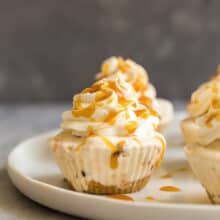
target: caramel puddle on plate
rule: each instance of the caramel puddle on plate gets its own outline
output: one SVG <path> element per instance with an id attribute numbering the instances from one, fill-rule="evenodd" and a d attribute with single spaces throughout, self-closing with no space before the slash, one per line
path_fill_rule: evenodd
<path id="1" fill-rule="evenodd" d="M 166 173 L 168 174 L 161 175 L 160 178 L 164 179 L 168 178 L 172 178 L 170 177 L 174 176 L 170 173 Z"/>
<path id="2" fill-rule="evenodd" d="M 126 195 L 120 194 L 116 194 L 114 195 L 108 195 L 105 197 L 116 199 L 128 201 L 134 201 L 134 199 Z"/>
<path id="3" fill-rule="evenodd" d="M 187 171 L 187 168 L 183 167 L 181 168 L 179 168 L 173 171 L 169 172 L 166 174 L 160 176 L 160 178 L 164 179 L 168 178 L 170 178 L 174 175 L 173 174 L 181 172 Z"/>
<path id="4" fill-rule="evenodd" d="M 173 186 L 162 186 L 161 188 L 160 186 L 160 191 L 171 192 L 179 192 L 182 190 L 180 188 Z"/>
<path id="5" fill-rule="evenodd" d="M 183 168 L 178 168 L 172 172 L 178 173 L 179 172 L 184 172 L 188 170 L 186 167 L 181 167 Z"/>
<path id="6" fill-rule="evenodd" d="M 150 196 L 148 196 L 144 198 L 147 200 L 150 201 L 157 201 L 154 197 Z"/>

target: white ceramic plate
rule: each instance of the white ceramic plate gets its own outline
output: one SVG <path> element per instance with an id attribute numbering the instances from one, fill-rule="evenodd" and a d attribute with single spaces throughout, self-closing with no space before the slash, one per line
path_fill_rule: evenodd
<path id="1" fill-rule="evenodd" d="M 128 195 L 135 201 L 121 200 L 104 196 L 100 196 L 92 195 L 71 191 L 65 183 L 62 175 L 55 163 L 48 148 L 47 141 L 55 132 L 46 133 L 28 140 L 18 145 L 9 156 L 8 163 L 8 172 L 15 186 L 24 194 L 33 200 L 39 203 L 56 210 L 70 214 L 92 219 L 118 220 L 127 219 L 125 220 L 138 219 L 142 220 L 151 219 L 159 220 L 162 219 L 173 219 L 184 220 L 191 219 L 195 220 L 212 219 L 219 219 L 220 213 L 220 206 L 216 205 L 211 205 L 205 191 L 194 177 L 188 165 L 183 152 L 182 147 L 183 142 L 181 137 L 178 122 L 183 117 L 183 113 L 178 113 L 171 127 L 171 131 L 167 133 L 168 145 L 165 157 L 161 167 L 157 170 L 148 185 L 141 191 L 137 193 Z M 177 192 L 161 191 L 160 188 L 166 186 L 176 187 L 181 191 Z"/>

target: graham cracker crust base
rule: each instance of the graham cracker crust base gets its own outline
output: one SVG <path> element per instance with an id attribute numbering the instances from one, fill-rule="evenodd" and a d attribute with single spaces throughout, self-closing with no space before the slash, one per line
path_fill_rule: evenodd
<path id="1" fill-rule="evenodd" d="M 150 176 L 148 176 L 130 183 L 128 183 L 122 188 L 120 188 L 116 186 L 107 186 L 92 180 L 93 181 L 89 181 L 88 185 L 88 189 L 83 191 L 83 192 L 93 194 L 105 195 L 110 194 L 122 194 L 133 193 L 138 191 L 142 189 L 148 182 L 150 178 Z M 75 191 L 76 191 L 71 183 L 71 182 L 66 179 L 65 180 L 71 188 Z"/>

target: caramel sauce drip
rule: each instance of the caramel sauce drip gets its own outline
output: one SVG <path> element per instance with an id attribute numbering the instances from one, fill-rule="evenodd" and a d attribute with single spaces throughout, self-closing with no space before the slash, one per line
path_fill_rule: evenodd
<path id="1" fill-rule="evenodd" d="M 78 97 L 74 100 L 74 108 L 72 112 L 73 116 L 78 117 L 91 117 L 95 111 L 96 107 L 102 104 L 101 101 L 106 100 L 108 104 L 112 102 L 111 92 L 110 92 L 105 88 L 109 88 L 113 90 L 117 95 L 119 104 L 124 108 L 126 108 L 130 103 L 131 105 L 132 101 L 125 98 L 122 92 L 117 87 L 115 82 L 114 81 L 110 81 L 105 84 L 95 83 L 89 88 L 84 89 L 82 93 L 92 93 L 97 92 L 96 95 L 95 99 L 96 103 L 93 103 L 89 105 L 89 106 L 85 108 L 81 108 L 81 103 L 80 96 L 76 96 Z M 114 122 L 113 118 L 115 117 L 118 112 L 112 112 L 106 117 L 106 122 L 112 125 L 114 124 Z"/>
<path id="2" fill-rule="evenodd" d="M 212 127 L 212 123 L 211 123 L 214 118 L 215 120 L 215 118 L 219 121 L 220 121 L 220 117 L 219 113 L 215 112 L 215 113 L 210 114 L 207 118 L 205 122 L 207 126 L 208 127 Z"/>
<path id="3" fill-rule="evenodd" d="M 117 96 L 122 97 L 123 96 L 122 92 L 118 89 L 114 81 L 109 81 L 108 83 L 108 87 L 116 92 Z"/>
<path id="4" fill-rule="evenodd" d="M 173 174 L 181 172 L 187 171 L 187 168 L 183 167 L 181 168 L 177 168 L 177 169 L 172 171 L 160 176 L 160 178 L 164 179 L 169 178 L 170 178 L 174 175 Z"/>
<path id="5" fill-rule="evenodd" d="M 164 186 L 160 188 L 160 191 L 171 192 L 179 192 L 182 190 L 180 188 L 173 186 Z"/>
<path id="6" fill-rule="evenodd" d="M 142 144 L 140 140 L 136 137 L 134 137 L 134 141 L 136 141 L 141 148 L 142 146 Z"/>
<path id="7" fill-rule="evenodd" d="M 116 151 L 116 147 L 115 146 L 108 138 L 104 136 L 100 136 L 100 137 L 105 144 L 110 148 L 112 152 L 115 152 Z"/>
<path id="8" fill-rule="evenodd" d="M 103 72 L 105 76 L 107 76 L 109 72 L 109 65 L 106 63 L 104 63 L 101 68 L 102 74 Z"/>
<path id="9" fill-rule="evenodd" d="M 148 97 L 143 94 L 139 97 L 139 102 L 144 105 L 151 109 L 153 108 L 153 104 L 152 99 Z"/>
<path id="10" fill-rule="evenodd" d="M 132 101 L 125 98 L 123 94 L 116 86 L 115 82 L 112 81 L 108 82 L 109 89 L 110 88 L 115 91 L 115 92 L 117 95 L 119 104 L 123 106 L 121 107 L 125 107 L 124 108 L 128 106 L 128 105 L 132 103 Z"/>
<path id="11" fill-rule="evenodd" d="M 93 114 L 95 110 L 95 104 L 94 103 L 90 104 L 87 108 L 85 108 L 78 110 L 74 109 L 72 112 L 73 116 L 78 117 L 91 117 Z"/>
<path id="12" fill-rule="evenodd" d="M 116 194 L 114 195 L 107 195 L 107 197 L 115 199 L 123 200 L 128 201 L 133 201 L 135 200 L 131 197 L 126 195 L 120 194 Z"/>
<path id="13" fill-rule="evenodd" d="M 212 107 L 214 108 L 218 108 L 220 105 L 218 98 L 216 97 L 217 98 L 213 98 L 212 103 Z"/>
<path id="14" fill-rule="evenodd" d="M 117 151 L 111 154 L 110 162 L 110 166 L 112 169 L 116 169 L 118 166 L 118 160 L 120 153 L 121 152 Z"/>
<path id="15" fill-rule="evenodd" d="M 147 115 L 146 109 L 139 109 L 135 110 L 135 113 L 137 117 L 140 117 L 146 119 L 149 115 L 148 113 Z"/>
<path id="16" fill-rule="evenodd" d="M 162 145 L 162 149 L 158 160 L 156 162 L 155 166 L 156 168 L 159 167 L 160 164 L 163 159 L 166 147 L 166 144 L 163 139 L 159 136 L 157 137 L 159 141 L 160 141 Z"/>
<path id="17" fill-rule="evenodd" d="M 216 94 L 218 93 L 218 86 L 216 82 L 215 82 L 212 88 L 212 92 Z"/>
<path id="18" fill-rule="evenodd" d="M 93 126 L 89 125 L 88 124 L 87 130 L 88 128 L 88 135 L 91 136 L 95 135 L 95 134 Z"/>
<path id="19" fill-rule="evenodd" d="M 155 198 L 151 196 L 147 196 L 146 198 L 145 196 L 145 199 L 151 201 L 155 201 Z"/>
<path id="20" fill-rule="evenodd" d="M 125 108 L 132 103 L 132 101 L 125 98 L 121 96 L 119 96 L 118 99 L 119 104 L 123 107 Z"/>
<path id="21" fill-rule="evenodd" d="M 153 127 L 156 132 L 158 129 L 158 125 L 157 124 L 153 124 Z"/>
<path id="22" fill-rule="evenodd" d="M 166 173 L 168 174 L 165 174 L 159 177 L 163 179 L 170 178 L 173 176 L 171 173 Z"/>
<path id="23" fill-rule="evenodd" d="M 122 151 L 122 149 L 125 143 L 125 141 L 121 141 L 115 146 L 107 137 L 103 136 L 100 137 L 105 144 L 110 148 L 112 152 L 110 160 L 110 166 L 112 169 L 116 169 L 118 166 L 118 159 L 120 155 L 120 154 Z"/>
<path id="24" fill-rule="evenodd" d="M 119 112 L 113 111 L 112 112 L 111 111 L 105 119 L 104 122 L 108 123 L 110 125 L 114 125 L 115 124 L 115 120 L 118 113 Z"/>
<path id="25" fill-rule="evenodd" d="M 193 99 L 191 103 L 194 104 L 199 104 L 199 100 L 198 99 L 194 99 L 194 101 Z"/>
<path id="26" fill-rule="evenodd" d="M 144 79 L 140 79 L 138 76 L 135 81 L 132 83 L 134 84 L 132 84 L 136 92 L 141 92 L 143 94 L 146 90 L 147 89 L 146 80 Z"/>
<path id="27" fill-rule="evenodd" d="M 174 170 L 175 173 L 180 172 L 184 172 L 188 170 L 186 167 L 182 167 L 180 168 L 176 168 L 178 169 Z"/>
<path id="28" fill-rule="evenodd" d="M 111 94 L 109 92 L 103 91 L 98 91 L 96 94 L 95 101 L 98 101 L 96 102 L 101 101 L 102 101 L 108 98 Z"/>
<path id="29" fill-rule="evenodd" d="M 92 86 L 83 90 L 82 93 L 94 93 L 98 91 L 99 90 L 100 90 L 101 85 L 99 83 L 95 82 Z"/>
<path id="30" fill-rule="evenodd" d="M 160 117 L 157 111 L 156 111 L 152 109 L 150 109 L 150 114 L 157 117 Z"/>
<path id="31" fill-rule="evenodd" d="M 110 166 L 112 169 L 116 169 L 118 166 L 118 159 L 120 155 L 120 154 L 122 151 L 122 149 L 125 143 L 125 141 L 120 141 L 117 145 L 117 150 L 111 154 L 110 162 Z"/>
<path id="32" fill-rule="evenodd" d="M 80 109 L 81 107 L 81 100 L 80 96 L 76 96 L 76 97 L 74 101 L 74 105 L 75 109 Z"/>
<path id="33" fill-rule="evenodd" d="M 129 121 L 127 125 L 125 125 L 125 129 L 127 130 L 128 134 L 133 134 L 136 130 L 138 126 L 138 123 L 135 121 Z"/>
<path id="34" fill-rule="evenodd" d="M 118 67 L 120 71 L 124 73 L 128 71 L 130 67 L 130 65 L 126 62 L 125 61 L 122 57 L 118 57 Z"/>

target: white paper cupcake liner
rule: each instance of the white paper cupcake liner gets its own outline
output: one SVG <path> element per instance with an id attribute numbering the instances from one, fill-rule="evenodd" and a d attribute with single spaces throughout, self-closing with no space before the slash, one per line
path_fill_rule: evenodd
<path id="1" fill-rule="evenodd" d="M 208 194 L 210 199 L 213 203 L 220 204 L 220 150 L 220 141 L 219 144 L 219 150 L 216 150 L 215 148 L 198 145 L 188 145 L 184 147 L 185 153 L 187 157 L 191 167 L 195 175 L 201 183 L 206 190 Z"/>
<path id="2" fill-rule="evenodd" d="M 58 164 L 65 178 L 72 187 L 76 191 L 100 194 L 109 194 L 128 193 L 137 191 L 144 187 L 150 177 L 155 166 L 161 156 L 161 147 L 158 143 L 158 146 L 137 147 L 133 147 L 123 150 L 118 157 L 118 165 L 115 169 L 111 167 L 111 158 L 112 152 L 107 148 L 97 148 L 91 147 L 84 150 L 77 151 L 70 147 L 61 146 L 59 141 L 59 146 L 52 146 L 52 150 Z"/>

